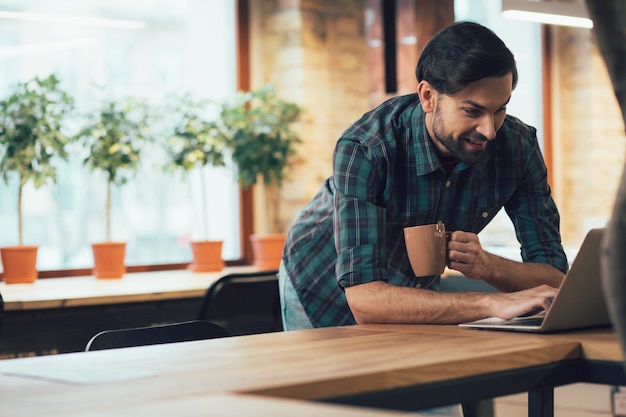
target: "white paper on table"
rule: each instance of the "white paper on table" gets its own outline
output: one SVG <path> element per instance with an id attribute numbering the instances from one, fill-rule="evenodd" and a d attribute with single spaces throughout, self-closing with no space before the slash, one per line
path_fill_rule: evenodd
<path id="1" fill-rule="evenodd" d="M 32 368 L 4 369 L 1 373 L 8 375 L 31 378 L 46 380 L 76 385 L 85 385 L 98 384 L 130 380 L 155 376 L 156 372 L 140 369 L 118 368 L 109 366 L 85 365 L 70 367 L 60 364 L 38 364 Z"/>

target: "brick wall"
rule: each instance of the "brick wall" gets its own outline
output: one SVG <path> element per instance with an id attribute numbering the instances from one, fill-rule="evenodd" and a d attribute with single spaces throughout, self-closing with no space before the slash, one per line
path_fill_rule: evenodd
<path id="1" fill-rule="evenodd" d="M 299 103 L 305 110 L 297 128 L 304 142 L 299 150 L 299 158 L 289 174 L 291 181 L 287 181 L 281 191 L 280 222 L 286 230 L 302 208 L 318 190 L 322 183 L 331 174 L 331 155 L 335 142 L 346 127 L 368 109 L 366 50 L 363 28 L 364 22 L 364 0 L 261 0 L 252 2 L 252 52 L 251 67 L 253 87 L 266 83 L 274 83 L 282 97 Z M 259 205 L 255 219 L 256 230 L 263 233 L 266 223 L 262 205 Z M 261 202 L 263 197 L 258 189 L 254 199 Z"/>
<path id="2" fill-rule="evenodd" d="M 601 226 L 605 224 L 611 213 L 615 195 L 624 165 L 626 142 L 621 114 L 604 62 L 595 44 L 590 30 L 554 26 L 550 31 L 553 42 L 552 54 L 553 140 L 555 197 L 561 212 L 563 237 L 565 243 L 576 247 L 589 227 Z"/>

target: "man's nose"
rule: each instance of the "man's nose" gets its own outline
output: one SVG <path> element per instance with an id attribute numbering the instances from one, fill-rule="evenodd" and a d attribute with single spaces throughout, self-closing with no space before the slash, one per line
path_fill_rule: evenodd
<path id="1" fill-rule="evenodd" d="M 495 121 L 492 116 L 487 115 L 482 117 L 479 124 L 476 129 L 477 132 L 484 136 L 488 140 L 493 140 L 496 136 L 496 130 Z"/>

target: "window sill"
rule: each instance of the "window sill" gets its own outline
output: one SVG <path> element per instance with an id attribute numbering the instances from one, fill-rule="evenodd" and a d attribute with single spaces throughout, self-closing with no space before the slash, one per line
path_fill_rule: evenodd
<path id="1" fill-rule="evenodd" d="M 185 269 L 162 271 L 139 272 L 125 275 L 120 279 L 97 279 L 93 276 L 82 276 L 40 279 L 36 280 L 33 284 L 12 284 L 0 283 L 0 292 L 4 300 L 4 311 L 62 308 L 96 305 L 202 297 L 209 286 L 223 276 L 229 273 L 238 272 L 253 272 L 259 269 L 252 266 L 238 266 L 228 267 L 218 272 L 197 273 Z"/>

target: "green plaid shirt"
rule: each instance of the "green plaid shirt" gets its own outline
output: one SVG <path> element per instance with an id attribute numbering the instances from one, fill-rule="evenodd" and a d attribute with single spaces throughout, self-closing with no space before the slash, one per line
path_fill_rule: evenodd
<path id="1" fill-rule="evenodd" d="M 436 289 L 440 277 L 415 278 L 407 257 L 403 233 L 405 227 L 444 221 L 447 230 L 481 231 L 503 206 L 514 224 L 517 238 L 521 245 L 521 257 L 525 262 L 548 263 L 565 272 L 569 266 L 561 244 L 559 229 L 560 219 L 547 182 L 547 171 L 536 137 L 536 130 L 511 116 L 507 117 L 495 140 L 489 142 L 484 159 L 477 165 L 459 163 L 448 176 L 435 153 L 424 123 L 424 114 L 416 93 L 391 99 L 364 115 L 343 133 L 336 145 L 333 157 L 333 174 L 300 214 L 289 232 L 283 255 L 285 268 L 313 325 L 317 327 L 354 324 L 355 320 L 347 304 L 343 287 L 379 280 L 402 286 L 430 288 Z"/>

